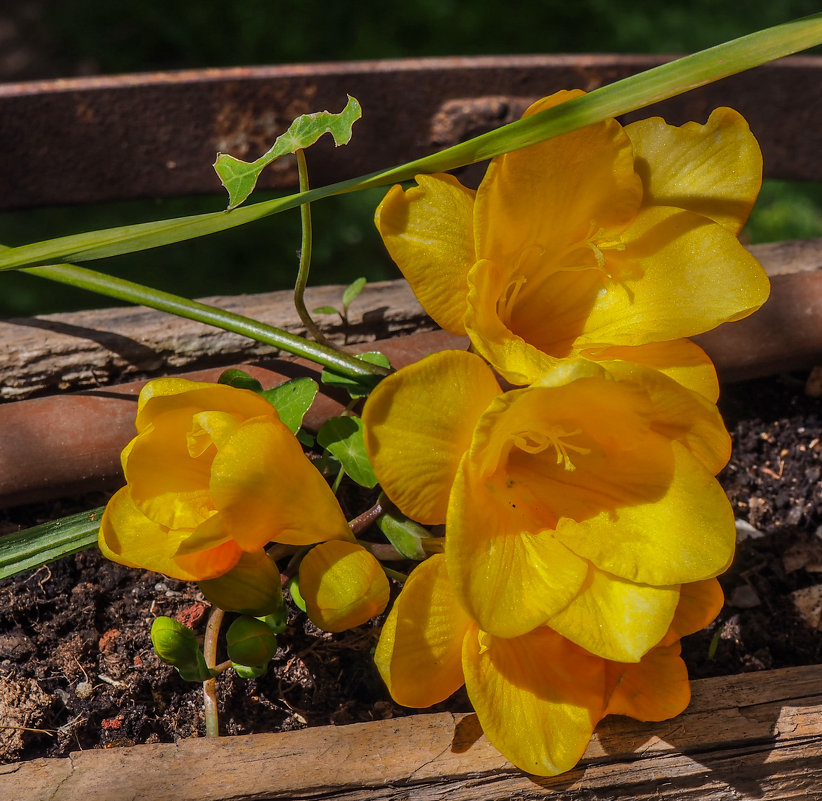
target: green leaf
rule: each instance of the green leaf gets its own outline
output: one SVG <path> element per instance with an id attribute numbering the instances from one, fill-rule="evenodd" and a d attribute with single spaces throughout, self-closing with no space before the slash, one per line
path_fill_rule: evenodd
<path id="1" fill-rule="evenodd" d="M 320 306 L 313 309 L 311 313 L 318 314 L 341 314 L 335 307 L 327 306 Z"/>
<path id="2" fill-rule="evenodd" d="M 317 435 L 317 442 L 339 460 L 347 474 L 357 483 L 364 487 L 373 488 L 378 482 L 365 449 L 363 434 L 363 424 L 360 418 L 354 417 L 335 417 L 326 421 L 320 429 Z"/>
<path id="3" fill-rule="evenodd" d="M 762 64 L 822 43 L 822 13 L 756 32 L 607 85 L 566 103 L 422 158 L 379 172 L 237 209 L 229 214 L 218 212 L 83 233 L 12 248 L 0 255 L 0 269 L 9 269 L 59 260 L 84 261 L 144 250 L 236 227 L 273 214 L 337 194 L 410 180 L 417 174 L 448 171 L 551 138 L 608 118 L 624 114 Z"/>
<path id="4" fill-rule="evenodd" d="M 348 308 L 361 292 L 367 283 L 367 279 L 364 277 L 360 277 L 356 279 L 344 290 L 342 298 L 344 313 L 347 316 Z"/>
<path id="5" fill-rule="evenodd" d="M 430 538 L 430 533 L 422 526 L 404 515 L 394 508 L 390 508 L 377 519 L 377 525 L 380 530 L 399 553 L 406 558 L 417 561 L 421 561 L 428 556 L 422 545 L 421 540 Z"/>
<path id="6" fill-rule="evenodd" d="M 263 390 L 262 385 L 259 381 L 244 371 L 235 368 L 231 368 L 223 372 L 218 379 L 218 383 L 228 385 L 236 388 L 247 389 L 259 393 Z"/>
<path id="7" fill-rule="evenodd" d="M 151 639 L 156 653 L 162 661 L 175 667 L 180 676 L 186 681 L 201 682 L 213 677 L 216 673 L 207 666 L 194 633 L 186 626 L 174 619 L 166 616 L 160 616 L 154 620 L 151 630 Z"/>
<path id="8" fill-rule="evenodd" d="M 318 390 L 318 385 L 316 381 L 307 377 L 299 377 L 261 393 L 264 398 L 275 407 L 281 420 L 295 435 L 302 424 L 303 418 L 313 402 Z"/>
<path id="9" fill-rule="evenodd" d="M 0 538 L 0 580 L 41 566 L 96 545 L 101 518 L 105 507 L 99 507 L 89 511 L 69 516 L 4 536 Z"/>
<path id="10" fill-rule="evenodd" d="M 287 607 L 284 603 L 277 611 L 265 616 L 258 617 L 257 619 L 265 623 L 273 633 L 277 634 L 282 633 L 287 629 L 287 620 L 288 612 Z"/>
<path id="11" fill-rule="evenodd" d="M 326 367 L 321 374 L 321 382 L 325 385 L 343 388 L 348 392 L 351 398 L 359 398 L 367 396 L 385 375 L 372 375 L 357 377 L 346 376 L 335 371 L 333 367 Z M 391 365 L 387 357 L 379 352 L 368 352 L 355 357 L 361 361 L 384 368 L 390 369 Z"/>
<path id="12" fill-rule="evenodd" d="M 229 195 L 229 210 L 234 209 L 245 201 L 252 192 L 263 169 L 279 157 L 310 146 L 326 133 L 331 133 L 336 146 L 347 144 L 351 140 L 353 124 L 363 115 L 359 102 L 349 95 L 347 104 L 341 113 L 336 114 L 326 111 L 303 115 L 295 119 L 287 131 L 278 137 L 270 150 L 254 162 L 249 163 L 226 154 L 219 153 L 213 166 Z"/>

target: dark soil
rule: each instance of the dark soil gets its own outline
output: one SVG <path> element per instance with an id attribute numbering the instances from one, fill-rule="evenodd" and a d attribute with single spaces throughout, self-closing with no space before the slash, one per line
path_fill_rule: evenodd
<path id="1" fill-rule="evenodd" d="M 201 686 L 186 683 L 154 656 L 149 637 L 150 622 L 159 614 L 177 616 L 202 634 L 207 610 L 195 586 L 109 563 L 95 551 L 88 551 L 0 584 L 0 762 L 63 755 L 73 750 L 173 740 L 204 734 Z M 805 376 L 791 375 L 727 387 L 720 405 L 735 441 L 734 459 L 720 476 L 739 519 L 739 545 L 734 567 L 721 579 L 728 600 L 718 619 L 709 628 L 685 640 L 683 652 L 693 678 L 822 662 L 822 401 L 805 394 Z M 268 675 L 258 680 L 240 680 L 230 670 L 218 679 L 222 732 L 232 734 L 288 730 L 314 725 L 351 723 L 408 714 L 391 701 L 371 661 L 379 630 L 373 625 L 339 635 L 320 633 L 300 612 L 293 612 Z M 99 505 L 107 499 L 101 495 L 33 508 L 21 508 L 0 513 L 0 533 Z M 467 710 L 467 701 L 462 691 L 441 708 Z"/>

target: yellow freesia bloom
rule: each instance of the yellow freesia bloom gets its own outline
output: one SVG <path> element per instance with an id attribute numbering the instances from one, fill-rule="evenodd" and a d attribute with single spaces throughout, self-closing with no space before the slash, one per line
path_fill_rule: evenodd
<path id="1" fill-rule="evenodd" d="M 569 362 L 546 378 L 546 383 L 503 393 L 486 362 L 471 352 L 447 351 L 430 356 L 386 378 L 369 397 L 363 413 L 366 447 L 385 493 L 405 514 L 426 525 L 446 522 L 445 553 L 456 596 L 480 629 L 498 637 L 517 637 L 545 624 L 592 654 L 622 662 L 637 662 L 664 634 L 672 620 L 681 584 L 714 577 L 726 569 L 734 553 L 735 529 L 731 507 L 714 475 L 724 466 L 730 454 L 729 437 L 713 403 L 655 370 L 627 362 Z"/>
<path id="2" fill-rule="evenodd" d="M 274 408 L 256 393 L 219 384 L 200 383 L 178 378 L 162 378 L 148 382 L 140 394 L 136 420 L 137 436 L 125 447 L 121 458 L 127 484 L 110 499 L 101 522 L 99 545 L 105 556 L 124 565 L 158 571 L 174 578 L 197 581 L 219 578 L 238 565 L 244 553 L 257 556 L 242 563 L 243 570 L 252 569 L 265 545 L 272 541 L 301 546 L 333 539 L 353 539 L 344 516 L 330 487 L 304 454 L 296 438 L 280 420 Z"/>
<path id="3" fill-rule="evenodd" d="M 691 700 L 686 668 L 679 655 L 679 638 L 702 628 L 715 617 L 722 605 L 722 594 L 715 579 L 683 586 L 674 617 L 660 642 L 637 664 L 622 664 L 596 657 L 545 626 L 508 640 L 485 633 L 462 607 L 448 575 L 445 558 L 437 554 L 414 569 L 384 624 L 375 656 L 376 664 L 394 699 L 405 706 L 426 707 L 444 700 L 464 684 L 488 740 L 517 767 L 534 774 L 553 775 L 569 770 L 579 761 L 599 720 L 607 714 L 624 714 L 643 720 L 663 720 L 680 713 Z"/>
<path id="4" fill-rule="evenodd" d="M 326 631 L 339 632 L 361 625 L 385 610 L 388 602 L 390 589 L 386 575 L 377 559 L 368 551 L 358 544 L 346 541 L 330 541 L 315 546 L 303 559 L 299 567 L 300 593 L 306 604 L 307 614 L 314 624 Z"/>
<path id="5" fill-rule="evenodd" d="M 761 182 L 761 152 L 744 119 L 731 109 L 719 108 L 703 126 L 692 122 L 677 128 L 656 117 L 624 126 L 611 119 L 493 159 L 476 193 L 446 174 L 416 176 L 417 185 L 405 191 L 394 185 L 377 210 L 376 223 L 390 254 L 407 278 L 424 308 L 445 330 L 470 337 L 474 348 L 513 384 L 530 384 L 562 358 L 625 359 L 654 366 L 715 401 L 718 390 L 710 361 L 696 345 L 683 339 L 752 313 L 766 300 L 770 288 L 764 270 L 736 239 L 757 197 Z M 564 91 L 533 104 L 526 117 L 582 94 Z"/>

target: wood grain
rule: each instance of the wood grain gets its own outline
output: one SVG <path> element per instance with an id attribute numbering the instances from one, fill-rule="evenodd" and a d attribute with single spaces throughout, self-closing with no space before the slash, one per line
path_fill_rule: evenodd
<path id="1" fill-rule="evenodd" d="M 272 347 L 195 322 L 140 307 L 120 308 L 0 320 L 0 399 L 5 401 L 122 382 L 130 379 L 233 363 L 277 354 Z M 751 249 L 774 280 L 772 298 L 760 312 L 741 322 L 727 325 L 697 339 L 713 358 L 723 379 L 735 380 L 822 363 L 822 238 L 755 246 Z M 435 329 L 404 280 L 369 284 L 352 306 L 348 342 L 357 343 Z M 211 298 L 204 301 L 277 326 L 293 333 L 304 334 L 289 291 L 255 295 Z M 307 306 L 338 304 L 343 287 L 330 286 L 308 289 Z M 324 317 L 326 333 L 337 341 L 343 341 L 343 329 L 336 318 Z"/>
<path id="2" fill-rule="evenodd" d="M 744 801 L 755 799 L 809 801 L 822 800 L 822 665 L 791 668 L 693 682 L 693 701 L 684 714 L 668 722 L 646 724 L 623 718 L 605 719 L 578 766 L 566 775 L 544 779 L 526 775 L 512 766 L 484 739 L 474 715 L 428 714 L 340 727 L 323 727 L 282 734 L 260 734 L 215 740 L 191 739 L 175 743 L 75 753 L 64 759 L 42 759 L 0 767 L 0 797 L 50 801 L 89 801 L 94 798 L 139 801 L 261 801 L 269 799 L 311 799 L 449 801 L 549 798 L 558 801 L 629 799 L 633 801 Z"/>

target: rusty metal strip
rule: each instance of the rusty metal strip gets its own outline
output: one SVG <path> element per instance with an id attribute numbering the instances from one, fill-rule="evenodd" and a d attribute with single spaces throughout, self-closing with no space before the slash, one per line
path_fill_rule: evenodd
<path id="1" fill-rule="evenodd" d="M 347 93 L 357 96 L 365 114 L 343 155 L 325 141 L 312 149 L 310 166 L 314 185 L 326 184 L 416 158 L 517 118 L 529 101 L 562 88 L 578 87 L 589 90 L 666 61 L 663 56 L 563 55 L 402 60 L 206 70 L 0 85 L 0 209 L 145 197 L 160 197 L 221 191 L 211 165 L 218 150 L 253 159 L 264 151 L 296 115 L 322 109 L 341 110 Z M 632 117 L 660 113 L 673 123 L 705 119 L 713 107 L 728 104 L 740 110 L 749 120 L 763 147 L 768 176 L 822 180 L 822 57 L 799 56 L 765 66 L 673 99 Z M 283 166 L 266 171 L 261 186 L 291 189 L 297 182 L 293 165 L 283 159 Z"/>

